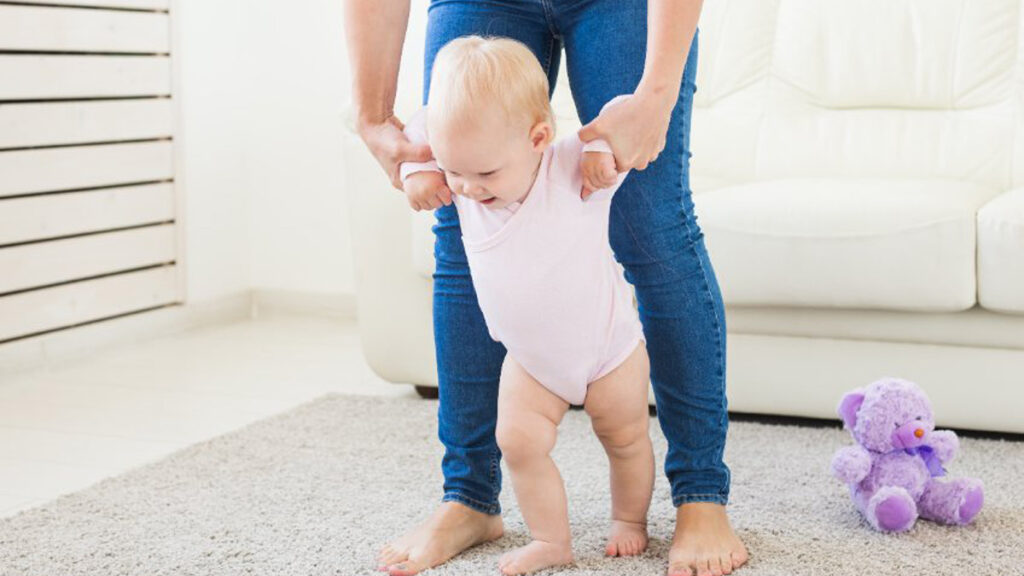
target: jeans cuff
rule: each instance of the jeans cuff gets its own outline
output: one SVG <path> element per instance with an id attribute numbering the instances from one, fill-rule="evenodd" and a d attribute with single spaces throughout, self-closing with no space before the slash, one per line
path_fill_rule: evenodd
<path id="1" fill-rule="evenodd" d="M 676 507 L 689 503 L 702 502 L 716 503 L 724 506 L 728 504 L 728 495 L 713 493 L 715 494 L 686 494 L 673 497 L 673 505 Z"/>
<path id="2" fill-rule="evenodd" d="M 457 492 L 450 492 L 443 495 L 442 502 L 453 501 L 460 503 L 479 512 L 490 515 L 500 515 L 501 511 L 500 503 L 496 501 L 492 503 L 486 503 L 472 498 Z"/>

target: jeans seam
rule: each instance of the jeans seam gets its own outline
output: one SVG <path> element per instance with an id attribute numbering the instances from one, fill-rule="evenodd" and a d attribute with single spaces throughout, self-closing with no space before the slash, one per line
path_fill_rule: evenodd
<path id="1" fill-rule="evenodd" d="M 710 288 L 710 283 L 703 259 L 698 252 L 696 242 L 689 242 L 690 248 L 700 268 L 706 297 L 714 320 L 716 331 L 716 344 L 715 348 L 717 380 L 721 390 L 723 399 L 725 398 L 724 367 L 724 356 L 722 352 L 724 345 L 721 320 L 715 310 L 715 300 Z M 686 229 L 688 238 L 692 238 L 692 229 L 687 218 L 683 218 L 683 224 Z M 720 453 L 724 450 L 725 434 L 723 434 L 721 440 L 715 447 L 716 451 Z M 685 193 L 681 178 L 676 182 L 681 192 Z M 682 162 L 686 161 L 685 155 Z"/>
<path id="2" fill-rule="evenodd" d="M 550 75 L 550 72 L 553 59 L 553 55 L 555 46 L 555 40 L 553 36 L 549 40 L 549 44 L 546 53 L 546 61 L 544 67 L 544 71 L 545 75 Z"/>
<path id="3" fill-rule="evenodd" d="M 500 511 L 500 504 L 498 500 L 498 497 L 500 493 L 500 484 L 496 482 L 497 475 L 500 465 L 500 450 L 496 445 L 494 450 L 492 453 L 490 473 L 490 484 L 493 490 L 493 498 L 495 503 Z"/>
<path id="4" fill-rule="evenodd" d="M 559 34 L 554 25 L 553 18 L 553 12 L 548 0 L 541 0 L 541 5 L 543 9 L 546 23 L 553 38 L 558 38 Z"/>

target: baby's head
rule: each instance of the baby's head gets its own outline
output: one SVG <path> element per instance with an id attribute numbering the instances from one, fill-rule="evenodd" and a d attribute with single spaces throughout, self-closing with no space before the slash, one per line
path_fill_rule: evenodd
<path id="1" fill-rule="evenodd" d="M 491 208 L 500 208 L 523 198 L 529 191 L 542 154 L 554 137 L 555 125 L 548 97 L 549 86 L 547 77 L 533 53 L 523 44 L 512 39 L 465 36 L 451 41 L 438 52 L 433 64 L 427 108 L 427 128 L 431 149 L 453 192 L 481 202 Z"/>

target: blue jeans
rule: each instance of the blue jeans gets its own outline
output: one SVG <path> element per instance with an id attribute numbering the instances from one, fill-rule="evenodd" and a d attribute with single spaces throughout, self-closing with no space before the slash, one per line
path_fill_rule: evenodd
<path id="1" fill-rule="evenodd" d="M 656 161 L 626 177 L 611 205 L 609 240 L 635 291 L 651 362 L 651 376 L 660 426 L 669 443 L 665 464 L 675 506 L 690 502 L 727 503 L 731 473 L 722 460 L 728 422 L 725 388 L 726 324 L 719 287 L 694 214 L 688 175 L 690 126 L 698 51 L 695 36 L 672 114 L 665 147 Z M 616 95 L 634 92 L 642 75 L 646 50 L 647 0 L 432 0 L 428 13 L 423 102 L 428 101 L 430 72 L 436 52 L 451 39 L 472 34 L 508 37 L 522 42 L 534 52 L 546 73 L 553 91 L 564 44 L 568 75 L 578 115 L 584 124 L 596 117 L 603 105 Z M 500 453 L 495 437 L 499 377 L 506 349 L 490 339 L 472 284 L 454 204 L 436 209 L 433 311 L 437 365 L 439 372 L 439 437 L 446 449 L 442 465 L 445 480 L 443 501 L 457 501 L 487 514 L 500 514 L 498 495 L 501 487 Z"/>

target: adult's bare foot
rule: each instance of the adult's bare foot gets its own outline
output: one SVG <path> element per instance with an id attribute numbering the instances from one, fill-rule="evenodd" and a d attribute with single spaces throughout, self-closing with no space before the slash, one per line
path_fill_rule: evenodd
<path id="1" fill-rule="evenodd" d="M 668 576 L 719 576 L 730 573 L 748 561 L 748 555 L 746 548 L 733 531 L 727 516 L 725 506 L 715 503 L 695 502 L 681 505 L 677 509 L 676 527 L 669 555 L 669 563 Z"/>
<path id="2" fill-rule="evenodd" d="M 384 546 L 378 556 L 378 570 L 389 572 L 390 576 L 409 576 L 443 563 L 460 553 L 478 544 L 494 540 L 503 536 L 503 525 L 500 516 L 484 514 L 457 502 L 449 501 L 442 503 L 431 517 L 393 542 Z"/>

